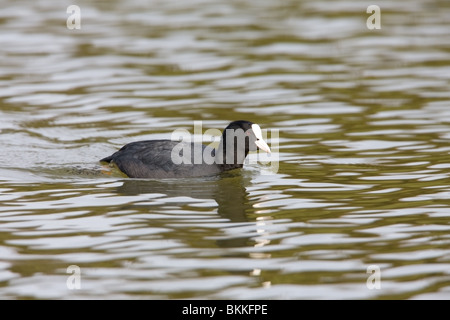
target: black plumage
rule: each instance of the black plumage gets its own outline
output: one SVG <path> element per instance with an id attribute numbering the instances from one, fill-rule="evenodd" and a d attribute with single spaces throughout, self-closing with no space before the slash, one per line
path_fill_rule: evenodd
<path id="1" fill-rule="evenodd" d="M 174 178 L 207 176 L 242 167 L 245 159 L 249 151 L 255 151 L 259 147 L 270 153 L 269 148 L 262 138 L 259 126 L 248 121 L 240 120 L 231 123 L 226 127 L 222 135 L 218 149 L 198 143 L 167 140 L 148 140 L 129 143 L 110 156 L 99 160 L 116 166 L 130 178 Z"/>

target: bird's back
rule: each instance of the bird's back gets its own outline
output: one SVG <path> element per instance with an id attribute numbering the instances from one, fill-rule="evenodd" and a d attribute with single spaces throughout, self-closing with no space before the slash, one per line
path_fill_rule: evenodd
<path id="1" fill-rule="evenodd" d="M 128 176 L 132 178 L 166 178 L 191 177 L 209 175 L 215 174 L 221 172 L 217 165 L 204 163 L 203 154 L 214 156 L 214 149 L 198 143 L 190 143 L 167 140 L 146 140 L 144 141 L 132 142 L 122 147 L 121 149 L 110 156 L 99 160 L 106 162 L 115 164 L 118 168 Z"/>

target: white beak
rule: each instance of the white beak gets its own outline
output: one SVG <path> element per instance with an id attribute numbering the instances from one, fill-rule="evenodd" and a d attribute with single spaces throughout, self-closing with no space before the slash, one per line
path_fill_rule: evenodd
<path id="1" fill-rule="evenodd" d="M 252 130 L 255 135 L 257 139 L 255 143 L 260 149 L 268 153 L 271 153 L 271 151 L 268 145 L 264 140 L 262 134 L 261 128 L 256 124 L 252 124 Z"/>

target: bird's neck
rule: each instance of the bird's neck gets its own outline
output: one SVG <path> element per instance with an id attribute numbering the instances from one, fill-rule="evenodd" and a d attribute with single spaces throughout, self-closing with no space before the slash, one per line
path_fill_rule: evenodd
<path id="1" fill-rule="evenodd" d="M 248 152 L 243 148 L 239 148 L 232 143 L 227 143 L 225 139 L 222 139 L 217 149 L 215 154 L 215 158 L 216 164 L 223 168 L 224 171 L 230 170 L 238 168 L 242 168 L 246 157 Z"/>

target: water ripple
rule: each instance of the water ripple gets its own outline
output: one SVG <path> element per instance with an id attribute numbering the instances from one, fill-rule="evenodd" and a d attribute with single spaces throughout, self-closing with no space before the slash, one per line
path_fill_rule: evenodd
<path id="1" fill-rule="evenodd" d="M 445 299 L 449 297 L 449 199 L 448 172 L 449 105 L 448 8 L 444 0 L 427 3 L 411 0 L 398 3 L 381 1 L 382 30 L 367 30 L 366 1 L 280 2 L 169 1 L 144 3 L 137 0 L 107 4 L 81 2 L 82 29 L 66 29 L 68 0 L 57 6 L 48 0 L 35 2 L 9 1 L 0 10 L 0 119 L 0 232 L 0 297 L 8 299 L 132 298 L 305 299 Z M 129 142 L 148 139 L 170 139 L 174 129 L 181 128 L 194 132 L 193 121 L 202 120 L 203 129 L 221 129 L 234 119 L 247 119 L 258 123 L 271 134 L 272 156 L 264 162 L 253 153 L 242 171 L 222 178 L 166 181 L 144 181 L 124 178 L 119 172 L 101 166 L 97 161 Z M 76 264 L 82 269 L 82 290 L 67 289 L 67 266 Z M 382 289 L 370 290 L 366 284 L 370 264 L 381 268 Z"/>

